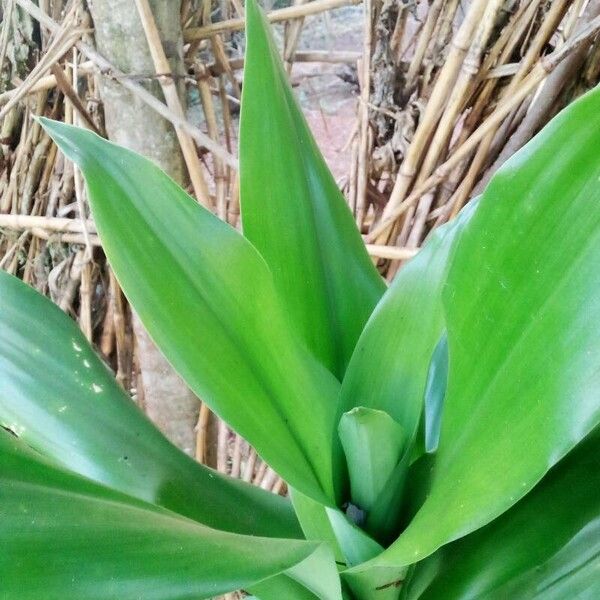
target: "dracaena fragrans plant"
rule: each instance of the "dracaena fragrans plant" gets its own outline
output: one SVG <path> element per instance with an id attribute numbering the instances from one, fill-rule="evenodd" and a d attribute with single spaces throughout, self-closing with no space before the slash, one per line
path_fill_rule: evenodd
<path id="1" fill-rule="evenodd" d="M 371 262 L 348 209 L 311 136 L 290 89 L 269 31 L 253 0 L 247 3 L 247 49 L 240 135 L 242 235 L 196 203 L 149 161 L 83 130 L 44 120 L 46 131 L 85 174 L 92 211 L 105 251 L 124 291 L 157 344 L 194 391 L 246 439 L 289 484 L 289 500 L 209 470 L 180 453 L 155 430 L 116 383 L 72 321 L 40 294 L 6 273 L 0 276 L 0 423 L 0 469 L 0 596 L 7 599 L 199 599 L 241 588 L 263 600 L 295 599 L 350 600 L 505 598 L 592 598 L 600 596 L 600 330 L 600 91 L 592 91 L 566 109 L 494 177 L 484 194 L 453 222 L 433 233 L 423 250 L 401 270 L 388 290 Z"/>

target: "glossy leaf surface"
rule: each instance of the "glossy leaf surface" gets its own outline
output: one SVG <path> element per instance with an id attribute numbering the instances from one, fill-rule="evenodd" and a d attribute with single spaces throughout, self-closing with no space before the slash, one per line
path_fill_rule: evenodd
<path id="1" fill-rule="evenodd" d="M 408 440 L 402 427 L 385 412 L 378 410 L 357 407 L 342 415 L 338 430 L 348 467 L 350 481 L 352 502 L 362 510 L 367 512 L 371 510 L 388 479 L 400 461 Z"/>
<path id="2" fill-rule="evenodd" d="M 250 587 L 250 590 L 253 595 L 249 599 L 268 600 L 279 600 L 282 598 L 292 598 L 295 600 L 319 600 L 317 596 L 301 584 L 286 575 L 280 575 Z"/>
<path id="3" fill-rule="evenodd" d="M 432 356 L 445 327 L 442 302 L 442 293 L 452 244 L 476 208 L 476 203 L 472 203 L 464 209 L 456 220 L 436 231 L 418 255 L 403 267 L 370 318 L 358 343 L 342 385 L 342 408 L 348 410 L 359 405 L 386 412 L 404 429 L 410 451 L 385 487 L 368 516 L 367 529 L 381 541 L 390 543 L 401 519 L 402 490 L 405 482 L 405 471 L 412 456 L 424 452 L 423 442 L 417 447 L 410 448 L 416 438 L 419 424 L 422 417 L 425 391 Z"/>
<path id="4" fill-rule="evenodd" d="M 327 508 L 326 511 L 337 541 L 343 553 L 346 566 L 352 566 L 358 564 L 377 556 L 384 548 L 366 534 L 363 530 L 353 523 L 338 509 Z"/>
<path id="5" fill-rule="evenodd" d="M 103 247 L 123 289 L 154 341 L 196 394 L 255 447 L 262 457 L 294 486 L 324 502 L 332 502 L 333 492 L 332 451 L 336 400 L 339 384 L 298 342 L 281 307 L 269 268 L 253 246 L 232 228 L 200 206 L 149 160 L 86 131 L 43 119 L 43 125 L 64 152 L 82 169 L 88 186 L 90 202 Z"/>
<path id="6" fill-rule="evenodd" d="M 331 550 L 327 544 L 320 544 L 315 551 L 302 561 L 295 564 L 283 573 L 250 587 L 249 591 L 257 596 L 262 600 L 278 600 L 282 598 L 287 598 L 301 600 L 317 599 L 322 600 L 341 600 L 342 596 L 341 584 Z"/>
<path id="7" fill-rule="evenodd" d="M 90 599 L 94 600 L 135 599 L 177 600 L 207 598 L 244 587 L 292 567 L 319 550 L 319 546 L 308 542 L 236 535 L 211 529 L 157 507 L 135 500 L 62 470 L 38 456 L 7 432 L 0 430 L 0 548 L 0 572 L 3 598 L 19 600 Z"/>
<path id="8" fill-rule="evenodd" d="M 448 370 L 448 346 L 447 335 L 443 334 L 434 351 L 431 362 L 428 374 L 424 400 L 424 413 L 423 415 L 425 452 L 434 452 L 438 448 L 443 410 L 443 405 L 447 388 Z"/>
<path id="9" fill-rule="evenodd" d="M 226 477 L 200 465 L 175 448 L 148 420 L 125 393 L 92 349 L 76 324 L 52 302 L 13 276 L 0 272 L 0 424 L 16 433 L 32 447 L 71 470 L 127 494 L 162 506 L 215 528 L 241 533 L 282 537 L 300 537 L 301 533 L 288 502 L 254 487 Z"/>
<path id="10" fill-rule="evenodd" d="M 548 474 L 537 487 L 514 507 L 487 526 L 444 548 L 418 567 L 407 596 L 408 600 L 447 600 L 481 598 L 500 600 L 507 598 L 596 598 L 600 593 L 600 477 L 600 431 L 583 442 L 555 467 Z"/>
<path id="11" fill-rule="evenodd" d="M 359 340 L 342 385 L 342 406 L 346 411 L 359 405 L 384 411 L 403 427 L 410 441 L 415 436 L 423 408 L 423 401 L 428 373 L 432 355 L 445 327 L 442 300 L 449 255 L 453 242 L 474 210 L 475 204 L 470 204 L 463 210 L 458 218 L 435 232 L 422 250 L 402 268 L 369 320 Z"/>
<path id="12" fill-rule="evenodd" d="M 257 247 L 271 268 L 278 289 L 300 334 L 317 357 L 341 379 L 362 329 L 385 289 L 385 285 L 368 256 L 350 211 L 314 140 L 292 91 L 267 24 L 254 0 L 246 4 L 247 35 L 240 131 L 240 194 L 244 235 Z"/>
<path id="13" fill-rule="evenodd" d="M 592 324 L 600 321 L 600 199 L 598 138 L 600 134 L 600 90 L 596 89 L 569 106 L 500 170 L 490 183 L 474 215 L 464 229 L 457 244 L 444 293 L 448 332 L 450 365 L 447 396 L 444 405 L 440 441 L 430 490 L 425 503 L 397 542 L 367 567 L 413 563 L 445 544 L 485 525 L 526 495 L 547 471 L 600 421 L 599 385 L 600 338 Z"/>
<path id="14" fill-rule="evenodd" d="M 292 488 L 289 490 L 294 510 L 297 516 L 306 539 L 314 541 L 319 541 L 326 542 L 333 551 L 335 556 L 335 560 L 340 564 L 344 564 L 344 556 L 339 545 L 325 506 L 309 497 Z"/>

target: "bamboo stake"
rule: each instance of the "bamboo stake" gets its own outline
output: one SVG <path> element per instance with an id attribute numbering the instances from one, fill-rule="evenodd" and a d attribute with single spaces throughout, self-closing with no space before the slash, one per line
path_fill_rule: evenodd
<path id="1" fill-rule="evenodd" d="M 409 259 L 416 255 L 419 249 L 417 248 L 405 248 L 393 246 L 370 244 L 366 244 L 366 248 L 369 255 L 376 258 L 396 260 L 404 260 Z"/>
<path id="2" fill-rule="evenodd" d="M 569 55 L 600 31 L 600 17 L 596 17 L 588 23 L 586 27 L 558 50 L 540 59 L 512 96 L 500 103 L 494 111 L 459 148 L 453 150 L 453 154 L 441 165 L 399 205 L 384 219 L 376 225 L 365 239 L 370 243 L 389 230 L 400 216 L 425 193 L 437 185 L 447 177 L 453 167 L 460 163 L 485 137 L 490 131 L 494 131 L 504 118 L 528 96 L 535 87 Z"/>
<path id="3" fill-rule="evenodd" d="M 456 14 L 460 3 L 462 9 L 462 3 L 458 0 L 448 0 L 444 6 L 442 12 L 435 25 L 431 38 L 431 42 L 428 46 L 424 61 L 425 67 L 422 77 L 420 89 L 421 96 L 428 97 L 431 93 L 429 90 L 431 86 L 431 79 L 432 73 L 436 64 L 436 57 L 443 53 L 446 47 L 450 44 L 453 25 L 456 19 Z"/>
<path id="4" fill-rule="evenodd" d="M 349 64 L 354 65 L 362 56 L 362 52 L 350 51 L 331 51 L 314 49 L 316 50 L 297 50 L 294 55 L 294 62 L 340 64 Z M 244 65 L 244 58 L 241 57 L 229 59 L 228 64 L 233 71 L 243 69 Z M 207 66 L 212 75 L 215 76 L 222 74 L 224 70 L 220 65 L 218 61 L 216 61 L 207 65 Z"/>
<path id="5" fill-rule="evenodd" d="M 424 56 L 428 46 L 433 31 L 446 0 L 434 0 L 428 11 L 426 20 L 419 36 L 417 44 L 406 75 L 406 84 L 407 91 L 412 90 L 416 85 L 416 78 L 423 61 Z"/>
<path id="6" fill-rule="evenodd" d="M 116 378 L 119 383 L 127 390 L 129 386 L 131 373 L 131 367 L 130 363 L 133 356 L 133 352 L 131 348 L 131 341 L 126 330 L 126 320 L 127 310 L 120 287 L 111 268 L 108 269 L 109 279 L 109 294 L 114 324 L 116 349 L 117 351 L 117 369 Z M 142 395 L 144 390 L 140 387 Z"/>
<path id="7" fill-rule="evenodd" d="M 241 453 L 243 440 L 239 434 L 235 434 L 235 438 L 232 456 L 231 470 L 230 475 L 235 478 L 239 478 L 241 473 Z"/>
<path id="8" fill-rule="evenodd" d="M 259 486 L 263 479 L 266 473 L 268 467 L 266 463 L 263 461 L 259 466 L 254 477 L 252 481 L 253 484 Z"/>
<path id="9" fill-rule="evenodd" d="M 514 52 L 517 45 L 537 11 L 540 0 L 535 0 L 527 4 L 523 3 L 509 21 L 490 51 L 484 62 L 477 81 L 482 82 L 491 69 L 492 65 L 498 64 L 502 67 Z M 455 147 L 462 145 L 480 121 L 484 112 L 492 102 L 492 95 L 498 84 L 496 79 L 484 81 L 483 86 L 463 124 Z M 440 191 L 440 204 L 446 204 L 446 208 L 438 216 L 436 226 L 445 221 L 449 215 L 453 200 L 447 201 L 455 193 L 469 165 L 459 164 Z M 514 76 L 518 69 L 518 63 L 513 73 Z"/>
<path id="10" fill-rule="evenodd" d="M 288 75 L 291 74 L 295 54 L 304 22 L 304 17 L 300 17 L 300 18 L 292 20 L 286 24 L 286 29 L 285 33 L 283 59 L 285 68 Z M 300 6 L 306 4 L 307 0 L 294 0 L 293 5 L 296 6 Z"/>
<path id="11" fill-rule="evenodd" d="M 460 73 L 451 93 L 444 111 L 429 145 L 417 179 L 417 186 L 432 172 L 449 139 L 458 116 L 465 102 L 465 98 L 479 69 L 482 55 L 489 39 L 503 0 L 493 0 L 488 3 L 481 22 L 474 39 L 462 65 Z M 407 240 L 407 247 L 415 247 L 420 243 L 427 216 L 434 198 L 434 193 L 425 195 L 419 202 L 416 211 L 415 220 Z"/>
<path id="12" fill-rule="evenodd" d="M 0 111 L 0 120 L 4 118 L 8 113 L 30 90 L 52 64 L 56 62 L 75 44 L 79 34 L 72 32 L 65 38 L 62 37 L 63 31 L 57 29 L 57 36 L 53 41 L 51 46 L 43 57 L 28 75 L 26 79 L 10 97 Z"/>
<path id="13" fill-rule="evenodd" d="M 547 17 L 539 29 L 520 64 L 517 72 L 511 80 L 509 85 L 503 94 L 503 98 L 510 97 L 515 92 L 526 73 L 530 71 L 531 67 L 538 58 L 543 48 L 563 17 L 568 6 L 569 0 L 557 0 L 552 4 Z M 451 208 L 450 219 L 457 215 L 466 200 L 475 184 L 477 175 L 483 167 L 486 161 L 497 129 L 493 128 L 481 142 L 464 178 L 451 201 Z M 507 115 L 511 121 L 512 116 Z"/>
<path id="14" fill-rule="evenodd" d="M 211 413 L 209 407 L 202 401 L 200 408 L 198 422 L 196 428 L 196 446 L 195 457 L 198 462 L 206 464 L 208 429 L 209 418 Z"/>
<path id="15" fill-rule="evenodd" d="M 588 39 L 586 43 L 581 45 L 579 49 L 568 56 L 547 78 L 537 100 L 533 102 L 527 114 L 517 130 L 510 138 L 493 164 L 479 181 L 473 192 L 475 194 L 481 193 L 491 177 L 507 159 L 529 141 L 547 118 L 557 98 L 566 84 L 580 68 L 584 61 L 592 40 Z M 591 0 L 587 6 L 584 13 L 578 19 L 574 33 L 575 35 L 581 31 L 589 21 L 600 15 L 600 0 Z"/>
<path id="16" fill-rule="evenodd" d="M 406 195 L 415 175 L 423 153 L 435 127 L 448 97 L 448 93 L 455 81 L 465 56 L 470 46 L 472 35 L 484 12 L 487 0 L 474 0 L 470 7 L 466 17 L 455 36 L 449 53 L 436 82 L 435 86 L 424 113 L 403 161 L 388 202 L 383 212 L 382 221 L 388 220 L 402 202 Z M 381 242 L 387 241 L 387 237 L 382 237 Z"/>
<path id="17" fill-rule="evenodd" d="M 82 233 L 85 227 L 90 234 L 97 234 L 95 224 L 90 220 L 84 222 L 75 219 L 55 217 L 40 216 L 21 214 L 0 214 L 0 227 L 4 227 L 16 230 L 24 230 L 34 228 L 44 229 L 50 232 L 67 233 Z"/>
<path id="18" fill-rule="evenodd" d="M 181 120 L 186 120 L 186 116 L 173 78 L 170 64 L 165 53 L 151 8 L 147 0 L 135 0 L 136 5 L 148 44 L 156 73 L 160 74 L 159 81 L 169 109 Z M 195 195 L 199 202 L 208 208 L 212 207 L 207 185 L 201 167 L 193 140 L 189 133 L 180 127 L 175 126 L 177 136 L 185 161 Z"/>
<path id="19" fill-rule="evenodd" d="M 0 69 L 3 68 L 7 50 L 13 16 L 15 5 L 15 0 L 9 0 L 4 7 L 2 29 L 0 33 Z"/>
<path id="20" fill-rule="evenodd" d="M 58 64 L 53 64 L 50 68 L 51 73 L 57 86 L 68 98 L 70 100 L 74 107 L 90 129 L 99 135 L 103 135 L 96 125 L 91 117 L 83 105 L 77 94 L 65 75 L 65 74 Z"/>
<path id="21" fill-rule="evenodd" d="M 206 122 L 207 130 L 210 137 L 216 141 L 219 139 L 218 126 L 212 95 L 207 79 L 207 69 L 201 64 L 198 68 L 198 89 L 203 110 Z M 222 219 L 226 219 L 226 210 L 225 185 L 224 179 L 225 175 L 225 168 L 222 162 L 215 155 L 214 160 L 214 175 L 216 190 L 216 204 L 218 216 Z"/>
<path id="22" fill-rule="evenodd" d="M 200 145 L 219 157 L 230 166 L 235 169 L 239 169 L 237 159 L 227 152 L 220 146 L 214 143 L 206 134 L 186 120 L 175 114 L 162 102 L 140 85 L 114 66 L 94 49 L 81 41 L 74 44 L 86 57 L 99 67 L 102 74 L 113 78 L 141 99 L 145 103 L 170 122 L 188 132 L 196 141 Z M 51 32 L 59 30 L 60 26 L 52 19 L 45 14 L 30 0 L 15 0 L 19 5 Z"/>
<path id="23" fill-rule="evenodd" d="M 249 483 L 252 481 L 256 462 L 257 458 L 257 454 L 253 447 L 252 449 L 251 447 L 248 458 L 245 465 L 242 477 L 243 481 Z"/>

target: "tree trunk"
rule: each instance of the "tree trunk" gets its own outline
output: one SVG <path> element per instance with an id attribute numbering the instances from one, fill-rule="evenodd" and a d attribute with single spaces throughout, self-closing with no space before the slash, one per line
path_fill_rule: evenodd
<path id="1" fill-rule="evenodd" d="M 150 158 L 177 181 L 182 184 L 186 183 L 186 169 L 173 126 L 116 82 L 107 77 L 102 77 L 100 89 L 104 106 L 106 130 L 110 139 Z M 198 413 L 198 401 L 155 346 L 138 319 L 134 315 L 134 329 L 137 341 L 146 410 L 149 416 L 171 441 L 192 455 L 195 447 L 194 428 Z M 96 44 L 99 52 L 124 72 L 140 78 L 149 90 L 163 100 L 159 82 L 151 76 L 155 73 L 148 46 L 136 7 L 132 0 L 87 0 L 94 21 Z M 180 22 L 180 0 L 150 0 L 151 5 L 164 47 L 174 74 L 183 75 L 182 34 Z M 182 93 L 182 102 L 185 107 L 185 99 Z"/>

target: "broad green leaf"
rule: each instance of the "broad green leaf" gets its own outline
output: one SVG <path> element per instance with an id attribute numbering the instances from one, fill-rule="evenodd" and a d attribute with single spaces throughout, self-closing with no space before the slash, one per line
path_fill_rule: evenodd
<path id="1" fill-rule="evenodd" d="M 387 412 L 404 430 L 408 438 L 406 462 L 425 451 L 423 446 L 410 448 L 416 438 L 422 413 L 428 373 L 433 353 L 445 328 L 442 301 L 442 296 L 449 257 L 454 240 L 471 216 L 477 205 L 472 203 L 465 208 L 456 220 L 436 231 L 422 251 L 401 270 L 370 318 L 358 343 L 342 385 L 342 410 L 348 411 L 357 406 L 363 406 Z M 405 477 L 405 463 L 396 472 L 368 516 L 367 529 L 381 541 L 387 543 L 397 532 L 402 516 L 400 508 Z"/>
<path id="2" fill-rule="evenodd" d="M 297 490 L 290 488 L 290 495 L 295 512 L 303 532 L 305 538 L 309 540 L 326 542 L 334 552 L 335 558 L 339 565 L 345 565 L 345 560 L 327 513 L 327 509 L 324 505 L 301 493 Z"/>
<path id="3" fill-rule="evenodd" d="M 346 565 L 351 566 L 364 562 L 376 556 L 383 551 L 383 547 L 376 542 L 366 533 L 349 520 L 340 510 L 331 508 L 325 508 L 337 541 L 343 553 Z"/>
<path id="4" fill-rule="evenodd" d="M 259 584 L 249 587 L 249 591 L 257 596 L 262 600 L 278 600 L 282 598 L 288 598 L 296 600 L 310 600 L 316 598 L 322 600 L 341 600 L 342 596 L 341 584 L 335 563 L 332 559 L 332 553 L 327 544 L 320 544 L 317 549 L 302 561 L 298 562 L 281 574 Z"/>
<path id="5" fill-rule="evenodd" d="M 285 574 L 311 591 L 319 598 L 323 600 L 336 600 L 341 597 L 341 583 L 337 571 L 331 550 L 326 544 L 320 544 L 315 551 L 310 554 L 301 562 L 296 562 L 289 568 L 285 572 Z"/>
<path id="6" fill-rule="evenodd" d="M 433 352 L 445 328 L 441 293 L 444 286 L 449 254 L 455 239 L 473 212 L 475 205 L 470 203 L 456 220 L 436 230 L 424 248 L 402 268 L 371 316 L 358 342 L 342 385 L 342 407 L 345 412 L 359 405 L 384 411 L 403 427 L 410 441 L 416 434 L 423 407 L 423 401 L 429 368 Z"/>
<path id="7" fill-rule="evenodd" d="M 347 461 L 351 490 L 351 500 L 360 509 L 368 513 L 373 507 L 378 497 L 401 458 L 408 442 L 404 429 L 385 412 L 362 407 L 357 407 L 343 414 L 338 427 L 338 431 Z"/>
<path id="8" fill-rule="evenodd" d="M 314 140 L 291 89 L 268 26 L 255 1 L 246 4 L 247 35 L 240 131 L 240 196 L 244 235 L 257 247 L 271 268 L 278 289 L 300 334 L 317 357 L 341 379 L 359 336 L 369 316 L 385 290 L 385 285 L 368 256 L 350 211 Z"/>
<path id="9" fill-rule="evenodd" d="M 246 587 L 291 568 L 322 548 L 310 542 L 246 536 L 214 530 L 152 505 L 133 499 L 62 470 L 26 449 L 18 439 L 0 430 L 0 576 L 2 595 L 6 600 L 70 599 L 111 600 L 115 599 L 176 600 L 208 598 L 229 591 Z"/>
<path id="10" fill-rule="evenodd" d="M 295 600 L 318 600 L 318 597 L 301 584 L 286 575 L 279 575 L 251 587 L 250 590 L 253 595 L 249 598 L 260 600 L 279 600 L 283 598 L 289 598 Z"/>
<path id="11" fill-rule="evenodd" d="M 597 598 L 600 594 L 600 467 L 600 432 L 596 432 L 571 452 L 524 498 L 507 512 L 485 527 L 445 547 L 418 566 L 407 593 L 407 600 L 463 600 L 478 598 L 489 600 L 544 598 Z"/>
<path id="12" fill-rule="evenodd" d="M 407 448 L 399 461 L 390 474 L 384 486 L 376 499 L 372 509 L 368 512 L 364 529 L 386 546 L 396 539 L 399 524 L 405 520 L 402 508 L 405 503 L 405 490 L 408 473 L 413 455 L 410 448 Z"/>
<path id="13" fill-rule="evenodd" d="M 75 323 L 49 300 L 16 278 L 0 270 L 0 424 L 16 433 L 32 447 L 71 470 L 129 495 L 164 507 L 215 528 L 242 533 L 280 537 L 300 537 L 301 533 L 288 503 L 283 499 L 203 467 L 178 450 L 153 426 L 125 393 L 92 349 Z"/>
<path id="14" fill-rule="evenodd" d="M 363 600 L 400 600 L 403 589 L 410 572 L 410 568 L 403 566 L 395 566 L 391 567 L 378 568 L 375 570 L 364 570 L 359 577 L 354 576 L 351 572 L 345 571 L 343 576 L 348 586 L 354 594 L 354 597 Z"/>
<path id="15" fill-rule="evenodd" d="M 485 525 L 518 501 L 600 421 L 599 374 L 600 338 L 594 326 L 600 319 L 600 171 L 598 141 L 600 134 L 600 88 L 575 101 L 505 165 L 491 181 L 477 209 L 459 237 L 444 293 L 450 360 L 448 388 L 443 410 L 441 435 L 428 498 L 398 541 L 371 563 L 357 569 L 417 562 L 444 544 Z"/>
<path id="16" fill-rule="evenodd" d="M 338 565 L 341 570 L 369 559 L 380 553 L 384 549 L 363 531 L 348 520 L 340 510 L 322 505 L 295 490 L 291 490 L 293 505 L 307 540 L 326 542 L 333 551 Z"/>
<path id="17" fill-rule="evenodd" d="M 357 527 L 349 522 L 339 510 L 321 507 L 325 513 L 333 541 L 327 543 L 318 551 L 282 574 L 252 587 L 250 591 L 261 600 L 279 600 L 283 598 L 292 598 L 296 600 L 311 600 L 315 598 L 337 598 L 342 593 L 339 578 L 334 578 L 331 571 L 333 567 L 331 563 L 320 559 L 319 554 L 325 552 L 324 548 L 328 549 L 327 559 L 333 548 L 342 547 L 344 552 L 343 565 L 338 561 L 338 567 L 342 569 L 348 564 L 357 564 L 378 554 L 384 549 Z M 320 516 L 309 503 L 314 502 L 294 491 L 294 507 L 300 507 L 301 511 L 308 508 L 310 512 L 303 512 L 305 516 L 313 515 Z M 317 536 L 313 539 L 320 539 L 317 529 L 313 525 L 309 531 Z M 345 592 L 343 598 L 353 598 Z"/>
<path id="18" fill-rule="evenodd" d="M 280 304 L 269 268 L 253 246 L 236 231 L 203 208 L 147 159 L 110 143 L 90 132 L 42 119 L 43 126 L 69 158 L 75 161 L 86 177 L 92 211 L 104 249 L 124 291 L 157 345 L 198 396 L 254 446 L 263 458 L 292 485 L 323 502 L 331 502 L 334 495 L 332 456 L 338 383 L 296 339 Z"/>

